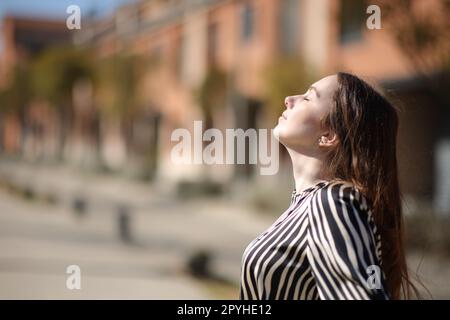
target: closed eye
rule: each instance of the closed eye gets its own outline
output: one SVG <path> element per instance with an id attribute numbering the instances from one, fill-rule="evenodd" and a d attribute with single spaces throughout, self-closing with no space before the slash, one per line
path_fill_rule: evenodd
<path id="1" fill-rule="evenodd" d="M 303 100 L 308 101 L 310 101 L 309 97 L 309 93 L 310 89 L 308 89 L 308 90 L 303 96 Z"/>

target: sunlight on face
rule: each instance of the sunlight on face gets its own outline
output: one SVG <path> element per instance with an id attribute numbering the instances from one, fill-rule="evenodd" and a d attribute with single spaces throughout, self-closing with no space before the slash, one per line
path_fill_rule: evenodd
<path id="1" fill-rule="evenodd" d="M 323 117 L 329 113 L 333 102 L 333 96 L 338 84 L 337 79 L 337 75 L 331 75 L 321 79 L 312 85 L 305 94 L 286 97 L 285 102 L 286 108 L 278 120 L 278 123 L 274 129 L 274 136 L 286 147 L 308 155 L 312 155 L 316 153 L 318 148 L 318 140 L 327 131 L 320 127 L 320 122 Z"/>

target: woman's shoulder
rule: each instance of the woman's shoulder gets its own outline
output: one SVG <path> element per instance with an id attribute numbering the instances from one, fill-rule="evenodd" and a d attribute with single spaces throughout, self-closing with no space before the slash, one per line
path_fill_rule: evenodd
<path id="1" fill-rule="evenodd" d="M 345 180 L 337 179 L 334 179 L 330 180 L 322 180 L 321 184 L 320 182 L 319 184 L 320 188 L 318 189 L 327 189 L 335 187 L 341 187 L 358 189 L 353 183 Z"/>
<path id="2" fill-rule="evenodd" d="M 367 199 L 356 185 L 348 181 L 336 179 L 321 183 L 314 191 L 310 201 L 314 206 L 314 204 L 323 210 L 329 211 L 331 209 L 335 209 L 340 213 L 342 208 L 348 208 L 353 210 L 366 212 L 371 210 Z"/>

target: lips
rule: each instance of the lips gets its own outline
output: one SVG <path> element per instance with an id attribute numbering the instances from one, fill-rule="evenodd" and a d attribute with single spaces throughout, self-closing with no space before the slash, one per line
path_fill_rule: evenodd
<path id="1" fill-rule="evenodd" d="M 287 118 L 285 113 L 283 112 L 281 116 L 283 118 L 286 120 Z"/>

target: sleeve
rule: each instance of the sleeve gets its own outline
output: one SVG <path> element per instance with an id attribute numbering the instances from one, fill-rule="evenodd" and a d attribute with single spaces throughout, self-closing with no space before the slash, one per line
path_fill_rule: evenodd
<path id="1" fill-rule="evenodd" d="M 309 249 L 307 255 L 317 287 L 321 299 L 347 299 L 352 300 L 389 299 L 385 284 L 384 274 L 381 268 L 381 254 L 380 241 L 376 241 L 376 228 L 369 214 L 366 200 L 353 186 L 340 183 L 335 183 L 320 189 L 315 193 L 310 202 L 308 235 L 308 245 Z"/>

